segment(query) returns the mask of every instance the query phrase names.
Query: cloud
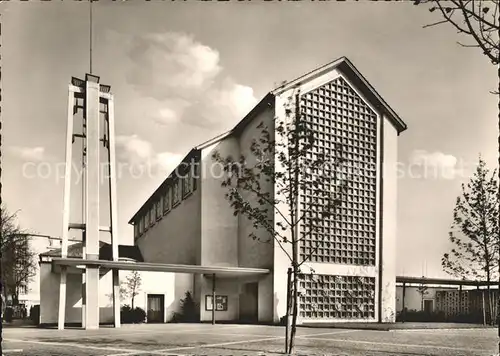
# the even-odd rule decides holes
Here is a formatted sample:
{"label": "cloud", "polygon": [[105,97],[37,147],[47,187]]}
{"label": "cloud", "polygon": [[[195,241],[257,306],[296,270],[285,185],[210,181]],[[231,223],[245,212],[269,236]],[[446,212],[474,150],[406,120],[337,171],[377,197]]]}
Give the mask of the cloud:
{"label": "cloud", "polygon": [[438,151],[433,152],[429,152],[425,150],[414,150],[411,155],[409,164],[423,168],[425,174],[433,178],[454,179],[463,173],[463,166],[459,165],[459,161],[455,156]]}
{"label": "cloud", "polygon": [[127,81],[143,94],[161,100],[169,98],[174,94],[188,95],[194,91],[200,91],[209,86],[221,70],[219,63],[219,52],[194,40],[193,36],[182,33],[166,33],[153,33],[135,37],[130,46],[127,53],[134,65],[127,76]]}
{"label": "cloud", "polygon": [[121,135],[116,137],[116,143],[118,160],[129,165],[131,169],[139,169],[143,171],[147,169],[148,172],[162,175],[170,173],[180,162],[183,157],[179,154],[168,152],[156,152],[150,142],[145,140],[134,134],[135,135]]}
{"label": "cloud", "polygon": [[[146,117],[155,123],[163,126],[181,123],[218,130],[233,125],[242,118],[257,102],[252,88],[236,82],[229,76],[224,76],[218,51],[195,40],[193,36],[183,33],[167,32],[137,36],[131,39],[121,39],[127,56],[132,62],[126,74],[126,80],[135,90],[138,94],[144,96],[140,100],[148,103],[142,117]],[[114,33],[107,36],[113,35],[113,42],[120,38],[119,34]]]}
{"label": "cloud", "polygon": [[47,158],[45,152],[45,148],[40,146],[38,147],[27,147],[17,146],[13,146],[9,149],[14,155],[26,161],[37,161],[39,162],[44,160]]}
{"label": "cloud", "polygon": [[171,99],[160,102],[161,101],[155,101],[154,104],[149,106],[150,110],[147,116],[151,118],[154,122],[160,125],[169,125],[178,123],[182,121],[186,111],[191,105],[188,101],[178,98],[174,99]]}

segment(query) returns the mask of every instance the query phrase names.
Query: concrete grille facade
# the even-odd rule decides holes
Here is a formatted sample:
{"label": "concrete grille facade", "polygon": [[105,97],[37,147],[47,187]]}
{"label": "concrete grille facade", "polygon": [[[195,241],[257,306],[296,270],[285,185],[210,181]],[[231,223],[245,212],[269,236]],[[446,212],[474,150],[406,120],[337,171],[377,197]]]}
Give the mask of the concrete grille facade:
{"label": "concrete grille facade", "polygon": [[[315,144],[308,158],[317,159],[317,152],[324,152],[329,157],[340,155],[345,160],[343,166],[352,167],[354,173],[346,176],[348,187],[347,193],[342,198],[342,206],[338,215],[323,219],[319,225],[314,226],[314,232],[310,233],[311,219],[314,215],[314,207],[312,203],[316,201],[312,187],[304,189],[301,210],[306,212],[307,216],[301,228],[305,244],[301,249],[301,259],[310,258],[312,262],[333,263],[356,265],[375,265],[376,255],[376,223],[376,159],[377,137],[376,130],[377,116],[342,77],[304,95],[301,101],[301,109],[304,113],[304,118],[315,132]],[[327,186],[322,187],[325,193],[334,190],[333,182]],[[334,147],[335,142],[339,144],[340,148]]]}
{"label": "concrete grille facade", "polygon": [[370,319],[375,318],[375,278],[369,277],[345,276],[319,275],[313,276],[306,274],[304,280],[300,282],[300,287],[305,290],[305,295],[300,297],[300,316],[305,319],[339,319],[343,320],[354,319]]}

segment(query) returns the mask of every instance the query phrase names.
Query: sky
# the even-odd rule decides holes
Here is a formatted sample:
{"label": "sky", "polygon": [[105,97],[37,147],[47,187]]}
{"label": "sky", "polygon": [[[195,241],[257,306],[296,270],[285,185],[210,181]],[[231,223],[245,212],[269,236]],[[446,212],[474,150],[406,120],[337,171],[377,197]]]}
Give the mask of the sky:
{"label": "sky", "polygon": [[[409,126],[398,138],[398,161],[406,168],[398,180],[397,275],[443,277],[439,259],[451,248],[448,238],[454,204],[461,188],[475,168],[480,153],[490,169],[496,168],[497,98],[489,93],[497,87],[496,68],[476,49],[460,47],[456,42],[463,39],[447,24],[423,29],[424,25],[440,21],[439,16],[409,2],[191,2],[114,2],[102,0],[93,4],[92,59],[93,73],[101,77],[101,83],[110,84],[115,98],[116,139],[119,176],[117,182],[119,233],[121,243],[133,244],[132,228],[127,222],[185,154],[194,146],[231,128],[269,91],[283,80],[290,80],[342,56],[348,57],[380,94]],[[89,3],[64,1],[60,2],[0,2],[2,29],[2,198],[10,212],[18,211],[19,225],[32,232],[60,236],[62,223],[63,185],[68,86],[71,76],[83,78],[89,70]],[[71,221],[80,221],[78,173],[75,169]],[[126,167],[141,167],[144,173],[132,170]]]}

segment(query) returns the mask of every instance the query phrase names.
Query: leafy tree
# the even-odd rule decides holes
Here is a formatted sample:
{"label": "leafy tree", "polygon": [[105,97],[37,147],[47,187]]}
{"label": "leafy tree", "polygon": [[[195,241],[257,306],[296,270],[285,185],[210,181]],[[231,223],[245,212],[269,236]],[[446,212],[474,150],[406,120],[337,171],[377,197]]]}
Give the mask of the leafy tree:
{"label": "leafy tree", "polygon": [[131,309],[134,310],[134,302],[135,298],[139,293],[142,284],[142,280],[141,275],[139,271],[132,271],[126,278],[125,284],[125,288],[120,288],[120,294],[124,293],[124,294],[130,298],[131,298]]}
{"label": "leafy tree", "polygon": [[[495,178],[496,172],[490,173],[481,157],[479,163],[473,176],[467,184],[462,184],[462,194],[457,199],[455,208],[453,212],[453,219],[452,230],[449,234],[450,241],[454,246],[449,253],[444,254],[442,261],[443,270],[460,278],[469,279],[486,280],[489,299],[491,302],[490,282],[496,278],[499,259],[499,224],[498,217],[499,211],[498,184]],[[490,301],[489,306],[490,317],[493,309]]]}
{"label": "leafy tree", "polygon": [[[333,154],[322,151],[316,152],[317,134],[301,112],[300,105],[300,90],[295,90],[286,102],[284,114],[276,116],[270,125],[261,122],[256,128],[260,131],[251,142],[249,155],[235,158],[231,156],[224,157],[218,152],[213,153],[213,159],[223,165],[225,174],[221,185],[227,190],[226,197],[236,216],[242,216],[254,227],[250,237],[256,241],[263,243],[275,243],[288,258],[292,271],[292,281],[289,289],[290,305],[287,316],[292,315],[290,334],[287,338],[286,353],[293,353],[298,312],[299,280],[304,277],[303,265],[317,253],[319,242],[311,242],[310,251],[301,258],[300,245],[320,228],[321,221],[328,218],[333,220],[339,218],[341,201],[346,189],[347,175],[340,172],[343,161],[340,149],[334,144]],[[298,199],[308,188],[312,190],[314,198]]]}
{"label": "leafy tree", "polygon": [[31,249],[29,235],[25,231],[20,228],[16,221],[17,213],[12,214],[8,212],[6,208],[2,207],[0,212],[1,216],[0,224],[1,234],[0,244],[1,254],[1,272],[2,296],[6,301],[9,296],[12,299],[13,305],[17,305],[19,301],[19,294],[24,291],[28,290],[29,283],[36,274],[37,270],[36,253]]}

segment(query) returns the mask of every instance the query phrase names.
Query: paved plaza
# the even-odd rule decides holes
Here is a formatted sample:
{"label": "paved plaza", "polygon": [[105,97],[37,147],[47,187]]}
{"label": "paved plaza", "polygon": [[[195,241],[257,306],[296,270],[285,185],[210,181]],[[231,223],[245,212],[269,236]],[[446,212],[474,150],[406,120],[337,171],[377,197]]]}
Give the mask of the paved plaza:
{"label": "paved plaza", "polygon": [[[60,331],[53,329],[21,328],[4,328],[4,343],[5,355],[54,356],[93,355],[97,356],[172,355],[276,355],[284,353],[284,328],[275,326],[236,325],[180,324],[145,324],[141,325],[124,325],[121,329],[105,328],[90,331],[71,329]],[[445,355],[454,356],[467,355],[490,356],[496,354],[497,334],[495,329],[476,329],[398,330],[388,331],[299,327],[295,351],[299,355],[391,356],[402,355]]]}

